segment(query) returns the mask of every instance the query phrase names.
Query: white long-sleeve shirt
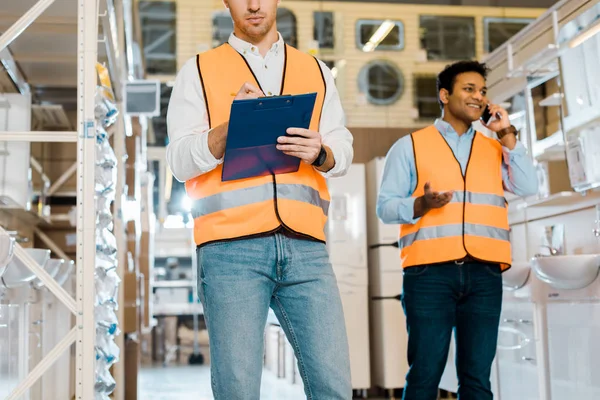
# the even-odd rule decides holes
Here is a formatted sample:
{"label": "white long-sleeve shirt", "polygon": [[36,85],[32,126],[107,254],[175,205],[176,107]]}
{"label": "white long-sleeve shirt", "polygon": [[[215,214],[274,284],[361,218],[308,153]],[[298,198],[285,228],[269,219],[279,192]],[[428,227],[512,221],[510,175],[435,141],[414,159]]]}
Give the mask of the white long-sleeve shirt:
{"label": "white long-sleeve shirt", "polygon": [[[167,112],[167,122],[169,141],[166,151],[166,158],[172,173],[176,179],[183,182],[210,171],[222,163],[223,159],[216,159],[209,150],[208,143],[209,126],[205,100],[194,57],[186,62],[176,77]],[[331,148],[335,161],[335,167],[326,173],[321,173],[325,178],[344,175],[352,162],[353,156],[353,137],[345,126],[345,116],[332,73],[326,65],[319,61],[326,82],[326,93],[319,128],[323,144]],[[285,52],[283,40],[279,34],[279,40],[273,45],[264,58],[260,54],[257,48],[231,34],[228,43],[246,59],[262,88],[266,91],[265,95],[279,94],[283,73]]]}

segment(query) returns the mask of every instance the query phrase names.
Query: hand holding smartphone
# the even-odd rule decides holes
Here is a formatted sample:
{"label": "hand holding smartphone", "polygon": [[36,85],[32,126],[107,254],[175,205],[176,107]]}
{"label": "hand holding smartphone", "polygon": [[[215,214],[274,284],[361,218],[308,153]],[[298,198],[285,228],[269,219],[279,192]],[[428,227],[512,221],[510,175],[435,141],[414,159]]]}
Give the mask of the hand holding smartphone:
{"label": "hand holding smartphone", "polygon": [[[481,118],[485,125],[488,125],[493,117],[489,109],[489,104],[485,106],[482,116],[481,117]],[[498,113],[497,112],[495,116],[496,118],[497,119],[501,119],[501,115]]]}

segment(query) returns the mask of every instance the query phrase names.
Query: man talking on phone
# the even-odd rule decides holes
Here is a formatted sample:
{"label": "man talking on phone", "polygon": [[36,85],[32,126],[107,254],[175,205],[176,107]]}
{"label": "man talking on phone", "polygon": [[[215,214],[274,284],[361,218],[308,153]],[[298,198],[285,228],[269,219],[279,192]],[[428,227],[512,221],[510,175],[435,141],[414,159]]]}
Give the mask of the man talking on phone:
{"label": "man talking on phone", "polygon": [[[459,384],[458,395],[461,400],[492,400],[490,379],[491,365],[495,355],[502,298],[502,272],[511,266],[511,252],[505,190],[520,196],[535,195],[538,185],[536,171],[522,144],[517,139],[518,132],[511,124],[507,111],[498,105],[488,104],[486,83],[487,67],[476,61],[463,61],[448,66],[438,75],[437,86],[442,115],[434,124],[400,139],[390,150],[387,156],[377,206],[377,215],[384,223],[400,224],[399,243],[402,267],[404,272],[402,302],[406,318],[408,334],[408,371],[403,400],[435,400],[446,363],[453,327],[456,339],[456,364]],[[486,107],[493,118],[482,123],[497,136],[490,138],[474,130],[472,123],[481,119]]]}

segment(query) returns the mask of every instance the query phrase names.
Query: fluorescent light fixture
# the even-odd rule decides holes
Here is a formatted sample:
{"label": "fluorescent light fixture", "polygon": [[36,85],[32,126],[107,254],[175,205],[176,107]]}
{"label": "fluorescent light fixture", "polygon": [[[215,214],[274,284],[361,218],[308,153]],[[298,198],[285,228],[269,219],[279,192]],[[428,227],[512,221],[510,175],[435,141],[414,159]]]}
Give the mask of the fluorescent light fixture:
{"label": "fluorescent light fixture", "polygon": [[363,47],[363,52],[369,52],[373,51],[390,32],[394,28],[395,24],[392,20],[385,20],[374,33],[367,43]]}
{"label": "fluorescent light fixture", "polygon": [[569,47],[574,48],[580,45],[586,41],[600,32],[600,21],[597,22],[589,28],[578,35],[569,42]]}

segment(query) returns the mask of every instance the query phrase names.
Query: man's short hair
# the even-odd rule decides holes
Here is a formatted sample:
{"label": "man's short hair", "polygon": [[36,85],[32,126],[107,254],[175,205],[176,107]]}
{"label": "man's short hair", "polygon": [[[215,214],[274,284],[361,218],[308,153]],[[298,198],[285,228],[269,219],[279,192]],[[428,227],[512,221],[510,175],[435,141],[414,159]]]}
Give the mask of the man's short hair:
{"label": "man's short hair", "polygon": [[477,61],[460,61],[449,65],[447,65],[443,71],[438,74],[436,85],[437,86],[438,100],[441,108],[443,109],[443,104],[439,98],[439,93],[441,89],[446,89],[451,95],[457,76],[463,73],[470,72],[475,72],[480,74],[486,80],[489,69],[485,63],[481,63]]}

